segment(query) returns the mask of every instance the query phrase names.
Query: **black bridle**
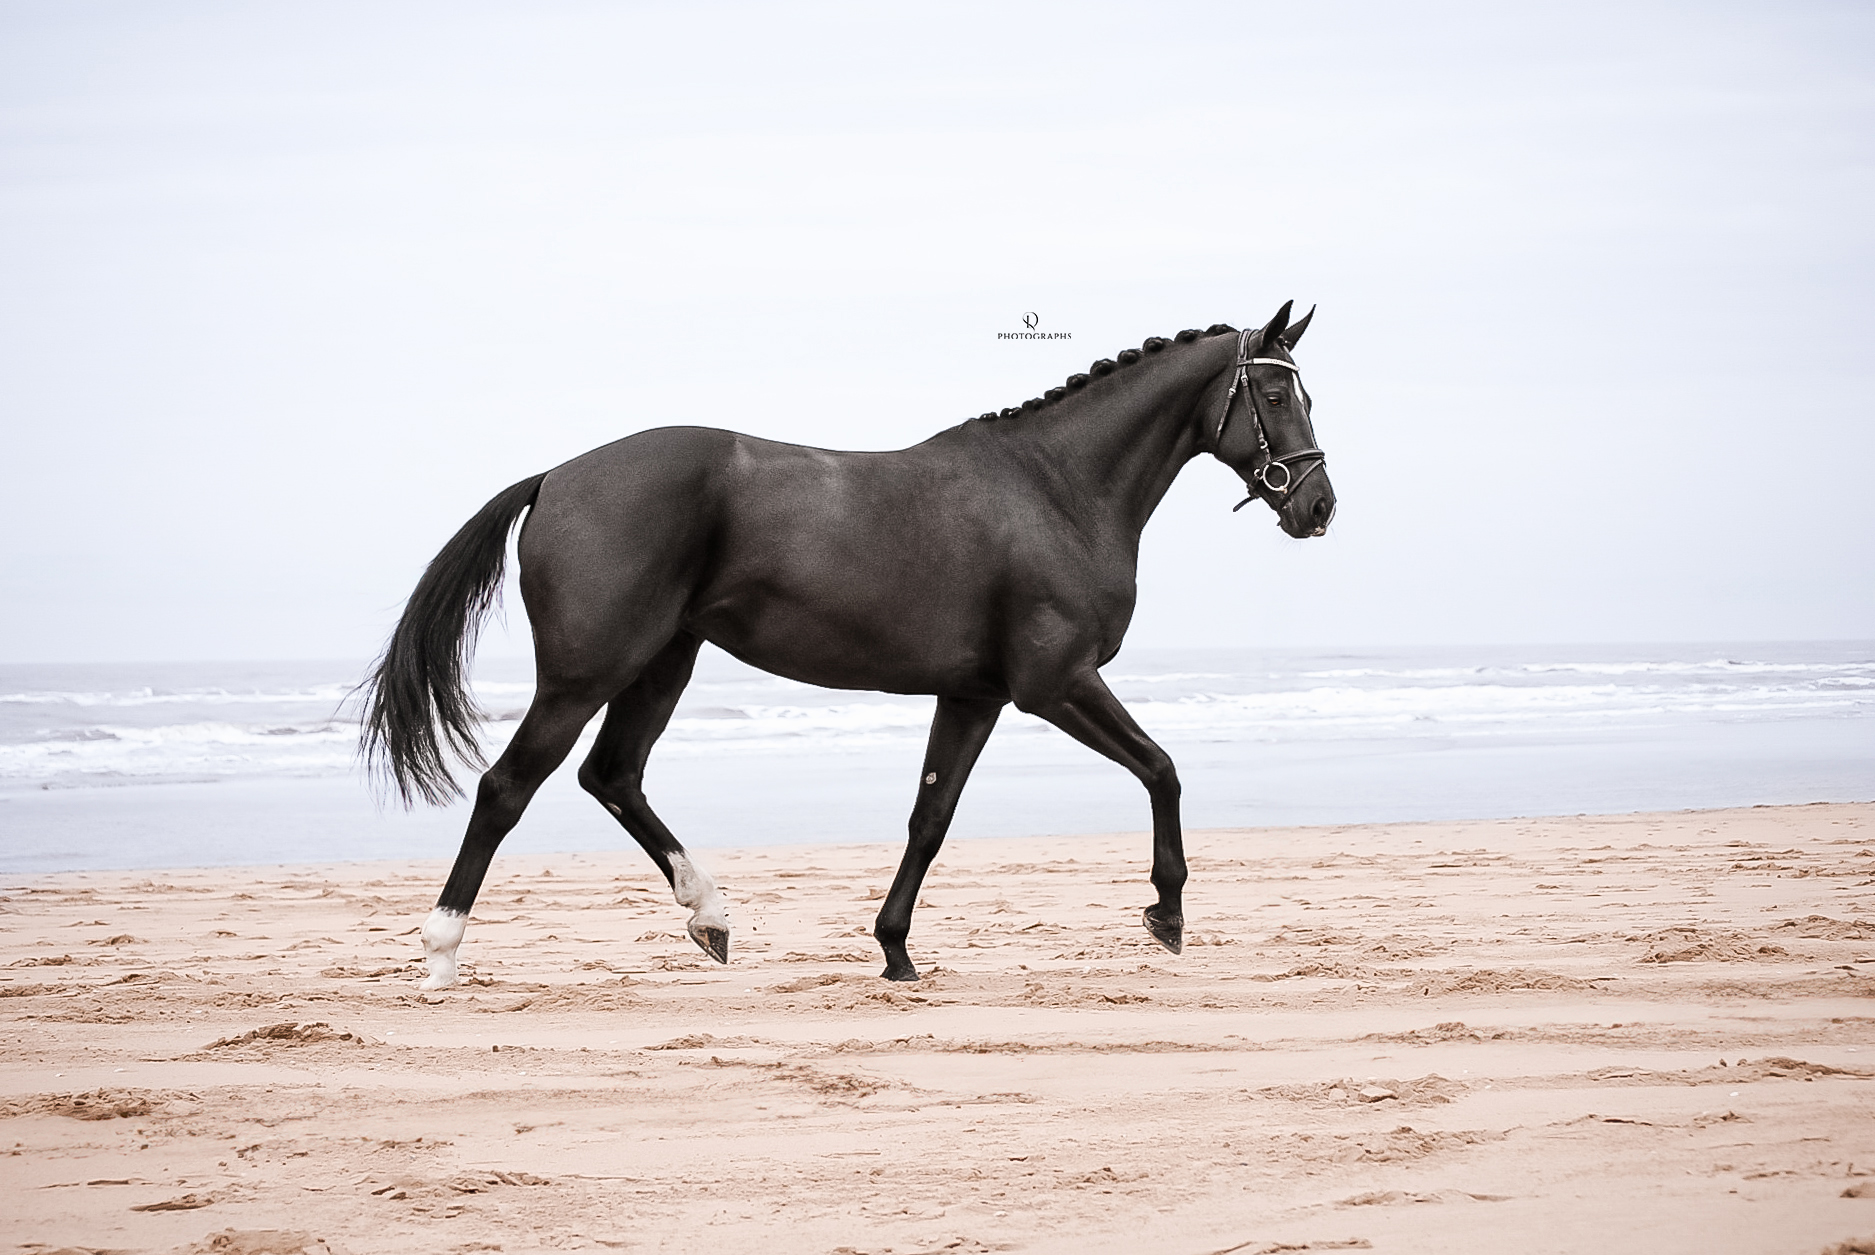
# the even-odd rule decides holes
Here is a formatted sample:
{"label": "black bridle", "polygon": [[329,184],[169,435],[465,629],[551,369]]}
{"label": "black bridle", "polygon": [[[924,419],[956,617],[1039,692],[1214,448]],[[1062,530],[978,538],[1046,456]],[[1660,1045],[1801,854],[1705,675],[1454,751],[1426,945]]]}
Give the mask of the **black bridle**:
{"label": "black bridle", "polygon": [[[1314,437],[1309,411],[1312,407],[1307,393],[1300,381],[1299,368],[1292,362],[1275,358],[1249,356],[1251,337],[1257,332],[1247,328],[1240,335],[1232,382],[1210,442],[1212,454],[1219,452],[1224,431],[1230,418],[1235,398],[1241,388],[1245,395],[1261,461],[1250,473],[1250,479],[1280,499],[1285,497],[1311,475],[1325,466],[1325,453],[1313,444]],[[1281,455],[1271,450],[1249,372],[1252,365],[1280,366],[1295,375],[1296,390],[1303,403],[1304,420],[1308,427],[1310,445]],[[1314,462],[1297,476],[1290,464],[1314,458]],[[1254,492],[1233,508],[1233,513],[1258,498]],[[1272,481],[1271,471],[1281,471],[1281,484]]]}

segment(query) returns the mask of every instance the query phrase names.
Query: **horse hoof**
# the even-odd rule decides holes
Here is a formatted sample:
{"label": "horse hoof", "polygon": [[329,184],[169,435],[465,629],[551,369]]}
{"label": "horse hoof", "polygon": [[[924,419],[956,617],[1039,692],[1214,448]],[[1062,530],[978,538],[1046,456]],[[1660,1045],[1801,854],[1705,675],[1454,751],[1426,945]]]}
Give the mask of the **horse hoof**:
{"label": "horse hoof", "polygon": [[435,991],[452,987],[458,982],[453,972],[446,974],[438,972],[431,974],[419,983],[419,991]]}
{"label": "horse hoof", "polygon": [[887,966],[881,975],[884,980],[899,982],[916,982],[920,980],[920,975],[915,966],[908,961],[902,962],[889,961]]}
{"label": "horse hoof", "polygon": [[1146,928],[1153,938],[1167,950],[1174,954],[1182,954],[1182,942],[1183,921],[1181,916],[1162,919],[1155,916],[1153,907],[1147,907],[1143,913],[1143,921]]}
{"label": "horse hoof", "polygon": [[708,925],[690,927],[689,934],[702,950],[718,963],[727,964],[729,960],[729,931],[725,928]]}

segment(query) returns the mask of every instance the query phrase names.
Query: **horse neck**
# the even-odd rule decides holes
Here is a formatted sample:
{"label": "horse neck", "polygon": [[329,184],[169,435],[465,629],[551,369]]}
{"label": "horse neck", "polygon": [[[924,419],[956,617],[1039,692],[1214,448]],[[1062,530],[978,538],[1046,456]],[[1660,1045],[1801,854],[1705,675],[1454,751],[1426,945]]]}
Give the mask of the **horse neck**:
{"label": "horse neck", "polygon": [[1200,413],[1234,359],[1234,338],[1219,336],[1185,345],[1177,345],[1090,383],[1055,405],[1011,421],[1008,426],[1026,436],[1038,475],[1065,486],[1071,512],[1095,515],[1086,522],[1126,527],[1137,537],[1181,470],[1199,451]]}

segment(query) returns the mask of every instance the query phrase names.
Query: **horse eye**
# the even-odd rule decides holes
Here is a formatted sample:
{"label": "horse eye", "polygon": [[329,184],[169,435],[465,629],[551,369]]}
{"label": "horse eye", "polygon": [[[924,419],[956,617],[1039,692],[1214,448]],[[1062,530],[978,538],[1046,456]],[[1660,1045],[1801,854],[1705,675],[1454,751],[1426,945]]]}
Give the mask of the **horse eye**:
{"label": "horse eye", "polygon": [[1281,405],[1285,403],[1285,397],[1279,392],[1271,392],[1266,395],[1269,402],[1273,405]]}

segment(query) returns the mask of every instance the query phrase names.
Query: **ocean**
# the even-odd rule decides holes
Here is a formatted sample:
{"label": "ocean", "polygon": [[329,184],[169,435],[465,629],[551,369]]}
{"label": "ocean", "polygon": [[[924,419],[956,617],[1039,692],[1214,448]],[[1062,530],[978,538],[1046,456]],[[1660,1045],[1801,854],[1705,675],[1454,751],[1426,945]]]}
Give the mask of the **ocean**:
{"label": "ocean", "polygon": [[[1180,765],[1186,828],[1432,820],[1875,799],[1875,642],[1486,647],[1365,650],[1129,649],[1104,670],[1110,686]],[[363,661],[0,666],[0,872],[453,857],[468,807],[410,812],[377,802],[358,766],[350,691],[366,670]],[[825,690],[763,674],[709,648],[650,765],[646,792],[669,824],[691,847],[901,840],[919,769],[932,699]],[[1150,821],[1144,792],[1131,776],[1037,719],[1007,710],[959,806],[952,837],[1144,830]],[[541,852],[620,847],[631,840],[573,781],[582,746],[543,790],[505,848]],[[488,659],[475,672],[493,752],[511,735],[533,689],[527,661]]]}

